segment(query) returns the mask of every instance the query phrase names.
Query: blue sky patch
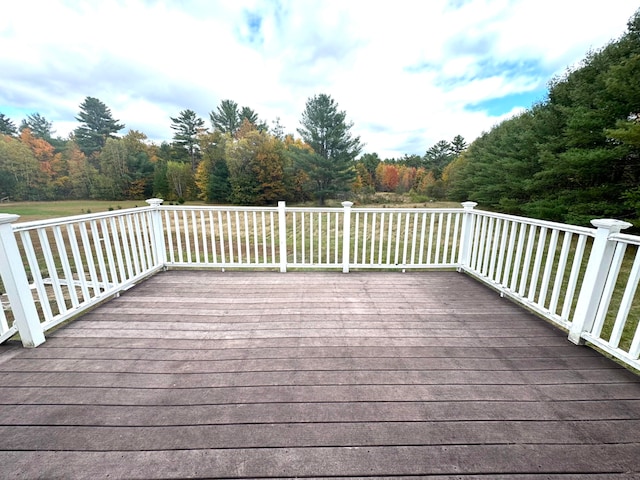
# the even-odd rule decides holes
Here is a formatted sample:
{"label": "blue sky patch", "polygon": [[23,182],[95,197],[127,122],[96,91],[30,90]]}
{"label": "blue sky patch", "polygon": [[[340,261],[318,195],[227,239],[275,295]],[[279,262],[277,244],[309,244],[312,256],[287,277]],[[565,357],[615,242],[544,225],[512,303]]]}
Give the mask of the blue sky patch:
{"label": "blue sky patch", "polygon": [[549,72],[545,72],[541,65],[539,60],[532,60],[530,59],[518,61],[507,61],[497,62],[493,60],[485,59],[478,62],[481,72],[478,76],[480,78],[487,78],[495,76],[500,76],[504,75],[510,78],[526,75],[529,76],[547,76]]}
{"label": "blue sky patch", "polygon": [[455,10],[459,9],[463,7],[467,4],[471,2],[471,0],[448,0],[446,5],[446,9],[450,9]]}
{"label": "blue sky patch", "polygon": [[0,113],[3,113],[7,117],[13,120],[17,128],[18,126],[18,122],[25,118],[28,115],[32,114],[36,112],[36,110],[29,108],[20,107],[4,106],[0,106]]}
{"label": "blue sky patch", "polygon": [[437,71],[440,67],[436,63],[430,62],[422,62],[404,67],[404,71],[408,73],[413,73],[413,74],[417,73],[430,72]]}
{"label": "blue sky patch", "polygon": [[534,91],[511,94],[498,98],[489,99],[473,104],[468,104],[465,108],[466,111],[479,112],[484,111],[491,116],[499,116],[509,112],[516,107],[529,108],[535,103],[541,101],[546,97],[547,89],[539,89]]}
{"label": "blue sky patch", "polygon": [[511,62],[507,61],[501,62],[496,62],[491,60],[483,59],[477,62],[477,71],[469,74],[455,77],[448,77],[443,75],[436,80],[436,84],[445,88],[451,89],[475,80],[480,80],[495,77],[503,77],[510,80],[521,77],[527,77],[533,79],[546,79],[551,74],[543,69],[537,61],[525,60],[518,62]]}
{"label": "blue sky patch", "polygon": [[254,12],[246,11],[244,12],[245,22],[245,29],[244,40],[251,44],[262,44],[263,40],[262,32],[261,32],[263,17],[259,14]]}

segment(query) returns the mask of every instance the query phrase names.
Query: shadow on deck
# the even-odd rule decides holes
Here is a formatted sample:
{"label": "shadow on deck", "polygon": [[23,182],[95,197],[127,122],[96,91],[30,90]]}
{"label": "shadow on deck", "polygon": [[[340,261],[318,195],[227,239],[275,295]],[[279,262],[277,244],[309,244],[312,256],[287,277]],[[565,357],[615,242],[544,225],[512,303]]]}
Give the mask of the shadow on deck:
{"label": "shadow on deck", "polygon": [[640,469],[640,378],[590,349],[569,344],[566,335],[464,275],[451,272],[409,273],[228,273],[173,271],[159,274],[52,334],[37,350],[0,346],[0,466],[4,478],[368,477],[429,475],[442,478],[636,478]]}

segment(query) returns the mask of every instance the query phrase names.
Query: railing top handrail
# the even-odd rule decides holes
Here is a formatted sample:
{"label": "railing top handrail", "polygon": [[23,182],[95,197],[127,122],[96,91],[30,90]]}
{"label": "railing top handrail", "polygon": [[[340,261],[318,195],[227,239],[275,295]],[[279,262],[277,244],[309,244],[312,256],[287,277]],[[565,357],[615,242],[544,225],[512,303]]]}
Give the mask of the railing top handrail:
{"label": "railing top handrail", "polygon": [[[237,211],[241,212],[250,211],[263,211],[274,212],[278,211],[278,207],[240,206],[236,206],[226,205],[222,206],[216,205],[162,205],[158,208],[162,210],[179,211],[188,211],[192,210],[199,211]],[[351,212],[399,213],[416,212],[461,213],[465,211],[463,208],[440,208],[418,207],[404,207],[386,208],[378,207],[374,208],[366,207],[351,208]],[[331,212],[343,212],[344,208],[340,206],[332,207],[323,207],[285,206],[286,212],[312,212],[316,213]]]}
{"label": "railing top handrail", "polygon": [[[398,207],[391,208],[375,207],[355,207],[350,210],[355,213],[470,213],[475,215],[496,218],[565,231],[583,235],[594,236],[596,230],[591,228],[541,220],[526,217],[492,212],[478,209],[468,210],[461,208]],[[50,226],[67,224],[91,220],[107,218],[155,209],[156,207],[145,206],[90,214],[77,215],[57,218],[15,223],[13,227],[14,231],[21,231]],[[259,207],[255,206],[173,205],[161,205],[156,208],[167,211],[220,211],[243,212],[253,211],[260,212],[277,212],[279,208],[275,206]],[[284,209],[288,212],[312,212],[316,213],[345,211],[343,207],[288,207]],[[640,238],[631,235],[621,234],[620,239],[629,243],[640,244]]]}
{"label": "railing top handrail", "polygon": [[[349,210],[354,213],[416,213],[430,212],[443,213],[462,213],[466,211],[461,208],[440,208],[418,207],[395,207],[391,208],[375,207],[353,207]],[[344,207],[286,207],[286,212],[340,212],[344,211]]]}
{"label": "railing top handrail", "polygon": [[318,213],[329,212],[334,212],[338,213],[340,212],[344,212],[344,207],[290,207],[288,206],[284,209],[288,212],[314,212]]}
{"label": "railing top handrail", "polygon": [[596,231],[594,228],[584,227],[574,225],[536,219],[532,218],[513,215],[491,212],[483,210],[475,210],[475,209],[470,212],[480,216],[490,217],[523,223],[574,233],[581,235],[594,236]]}
{"label": "railing top handrail", "polygon": [[466,211],[462,208],[440,208],[418,207],[401,207],[385,208],[377,207],[373,208],[365,207],[359,207],[350,209],[356,213],[364,213],[368,212],[379,213],[407,213],[411,212],[426,213],[463,213]]}
{"label": "railing top handrail", "polygon": [[97,220],[107,218],[120,216],[152,210],[154,208],[147,206],[136,207],[125,209],[120,209],[111,211],[87,214],[69,216],[23,222],[13,224],[13,230],[17,232],[21,231],[37,229],[38,228],[69,224],[92,220]]}
{"label": "railing top handrail", "polygon": [[620,233],[617,233],[609,235],[608,239],[612,241],[616,241],[635,245],[640,246],[640,236],[628,234]]}
{"label": "railing top handrail", "polygon": [[224,206],[216,205],[162,205],[158,207],[160,210],[177,211],[192,211],[190,210],[199,211],[236,211],[240,212],[253,211],[277,212],[279,207],[240,206],[222,205]]}

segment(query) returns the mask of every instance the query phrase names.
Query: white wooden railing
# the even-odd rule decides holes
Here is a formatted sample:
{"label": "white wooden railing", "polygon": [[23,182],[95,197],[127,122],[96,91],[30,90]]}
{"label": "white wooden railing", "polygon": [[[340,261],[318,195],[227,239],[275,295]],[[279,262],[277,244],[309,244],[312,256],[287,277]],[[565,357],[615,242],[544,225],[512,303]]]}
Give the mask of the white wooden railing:
{"label": "white wooden railing", "polygon": [[163,268],[163,252],[159,247],[161,234],[157,220],[158,212],[152,207],[91,215],[86,215],[10,225],[19,217],[15,215],[0,215],[0,272],[9,300],[14,321],[10,327],[6,321],[0,325],[0,342],[19,331],[25,346],[35,346],[44,341],[43,333],[92,306],[135,284],[147,276]]}
{"label": "white wooden railing", "polygon": [[460,269],[488,284],[497,288],[503,295],[508,296],[565,328],[569,328],[584,270],[594,231],[586,228],[488,212],[475,211],[471,217],[466,240],[469,244],[465,257],[460,263]]}
{"label": "white wooden railing", "polygon": [[164,265],[174,267],[257,268],[275,268],[280,266],[278,245],[279,239],[278,208],[242,207],[202,207],[162,206],[162,214],[165,255]]}
{"label": "white wooden railing", "polygon": [[345,272],[355,269],[455,269],[468,274],[568,331],[570,340],[577,344],[587,341],[633,367],[639,368],[640,333],[635,293],[640,277],[639,237],[619,233],[631,224],[614,220],[594,220],[592,229],[476,210],[474,202],[466,202],[461,209],[386,209],[353,208],[351,202],[343,202],[343,208],[291,208],[282,202],[276,207],[241,207],[165,206],[160,199],[151,199],[149,207],[35,222],[15,223],[16,215],[0,215],[0,271],[8,299],[0,313],[0,342],[19,332],[25,346],[35,346],[44,341],[44,332],[161,269],[187,267],[227,269],[231,268],[303,269],[340,269]]}
{"label": "white wooden railing", "polygon": [[415,268],[453,268],[457,266],[458,249],[463,212],[459,209],[426,209],[420,210],[398,209],[353,209],[352,230],[348,236],[353,238],[350,244],[349,261],[350,268],[400,268],[404,269]]}

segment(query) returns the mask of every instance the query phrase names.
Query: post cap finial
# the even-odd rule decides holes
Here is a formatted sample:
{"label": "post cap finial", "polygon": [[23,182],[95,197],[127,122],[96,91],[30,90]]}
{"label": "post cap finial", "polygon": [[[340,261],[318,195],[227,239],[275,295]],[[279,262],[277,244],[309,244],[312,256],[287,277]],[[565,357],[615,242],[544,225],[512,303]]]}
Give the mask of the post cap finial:
{"label": "post cap finial", "polygon": [[632,226],[631,223],[615,219],[595,219],[591,220],[591,224],[597,228],[603,228],[608,230],[612,233],[617,233]]}
{"label": "post cap finial", "polygon": [[162,204],[164,200],[160,198],[150,198],[152,199],[147,199],[146,202],[147,203],[151,206],[158,206]]}
{"label": "post cap finial", "polygon": [[20,218],[20,215],[12,214],[1,214],[0,212],[0,224],[3,224],[12,223],[16,221]]}

